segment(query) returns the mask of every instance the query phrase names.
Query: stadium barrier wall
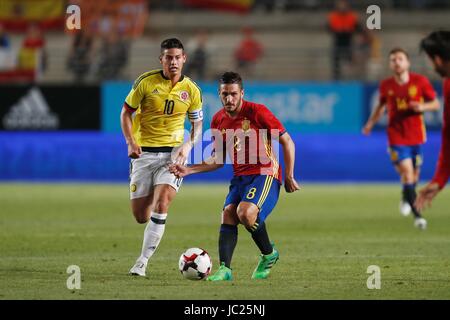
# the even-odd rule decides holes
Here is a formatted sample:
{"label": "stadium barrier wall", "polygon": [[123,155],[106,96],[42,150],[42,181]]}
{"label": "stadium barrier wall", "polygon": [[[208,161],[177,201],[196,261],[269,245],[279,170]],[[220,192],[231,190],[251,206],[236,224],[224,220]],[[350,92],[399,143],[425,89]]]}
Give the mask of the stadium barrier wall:
{"label": "stadium barrier wall", "polygon": [[[0,112],[1,125],[0,136],[0,180],[99,181],[112,181],[123,182],[128,180],[128,161],[125,145],[120,131],[119,116],[123,101],[131,86],[130,82],[105,83],[102,87],[88,86],[75,87],[71,86],[0,86],[1,105]],[[297,145],[297,164],[296,173],[301,181],[350,181],[359,182],[382,181],[397,181],[397,177],[389,161],[386,151],[386,139],[384,131],[375,132],[371,137],[360,136],[360,130],[370,111],[371,106],[376,99],[377,89],[376,84],[350,83],[331,84],[307,83],[248,83],[245,88],[247,99],[266,104],[284,123]],[[425,162],[423,169],[423,179],[431,178],[439,149],[440,133],[431,129],[440,129],[441,112],[427,117],[428,141],[424,148]],[[202,82],[205,116],[205,131],[209,126],[210,118],[220,106],[216,84]],[[230,165],[218,171],[189,177],[188,181],[227,181],[232,173]],[[441,94],[441,83],[435,83],[436,90]],[[377,129],[384,130],[383,123]]]}
{"label": "stadium barrier wall", "polygon": [[[25,132],[0,132],[0,180],[12,181],[16,180],[37,181],[81,181],[104,182],[124,182],[128,180],[129,160],[127,156],[127,149],[121,134],[117,133],[82,132]],[[343,134],[339,133],[329,134],[293,133],[293,138],[296,144],[296,176],[300,181],[317,182],[393,182],[398,180],[397,175],[390,163],[387,150],[385,133],[376,132],[368,138],[358,134]],[[440,133],[430,132],[424,151],[423,179],[428,179],[432,176],[437,159],[440,143]],[[228,181],[232,174],[231,164],[217,171],[190,176],[185,181],[190,182],[200,181],[219,182]]]}
{"label": "stadium barrier wall", "polygon": [[0,85],[0,130],[100,130],[100,123],[101,90],[99,86],[48,85]]}
{"label": "stadium barrier wall", "polygon": [[[280,120],[290,132],[313,133],[323,132],[334,133],[359,133],[363,111],[360,106],[363,99],[363,86],[359,83],[301,83],[297,82],[277,83],[264,83],[250,82],[245,84],[245,99],[267,105]],[[120,132],[119,114],[125,98],[130,90],[132,83],[124,82],[112,82],[102,85],[102,129],[106,132]],[[203,93],[204,128],[208,130],[212,116],[221,108],[217,84],[213,83],[199,83]]]}

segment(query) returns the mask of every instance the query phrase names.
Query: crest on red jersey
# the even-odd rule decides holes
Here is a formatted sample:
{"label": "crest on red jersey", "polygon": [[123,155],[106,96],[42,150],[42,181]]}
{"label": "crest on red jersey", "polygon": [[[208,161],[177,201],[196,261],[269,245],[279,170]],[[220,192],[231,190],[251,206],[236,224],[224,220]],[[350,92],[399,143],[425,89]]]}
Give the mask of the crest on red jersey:
{"label": "crest on red jersey", "polygon": [[414,85],[410,86],[408,89],[408,93],[411,98],[414,98],[417,94],[417,87]]}
{"label": "crest on red jersey", "polygon": [[248,131],[250,128],[250,120],[249,120],[245,118],[244,119],[242,122],[242,129],[244,132],[244,133]]}

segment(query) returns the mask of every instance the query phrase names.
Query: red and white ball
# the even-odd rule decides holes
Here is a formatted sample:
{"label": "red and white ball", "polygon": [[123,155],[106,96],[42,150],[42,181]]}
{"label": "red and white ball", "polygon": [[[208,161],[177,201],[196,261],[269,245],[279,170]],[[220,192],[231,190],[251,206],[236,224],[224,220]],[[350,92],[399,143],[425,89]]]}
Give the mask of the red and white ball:
{"label": "red and white ball", "polygon": [[208,253],[204,250],[200,248],[189,248],[180,256],[179,263],[179,269],[181,273],[186,279],[193,280],[201,280],[206,278],[210,274],[212,267],[212,262]]}

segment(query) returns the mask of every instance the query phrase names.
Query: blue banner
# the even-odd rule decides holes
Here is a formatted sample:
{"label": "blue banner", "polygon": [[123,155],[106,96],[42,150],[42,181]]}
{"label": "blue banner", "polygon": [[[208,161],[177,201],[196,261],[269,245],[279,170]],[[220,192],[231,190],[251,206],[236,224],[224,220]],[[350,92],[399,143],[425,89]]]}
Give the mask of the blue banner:
{"label": "blue banner", "polygon": [[[0,180],[71,181],[107,181],[128,182],[129,160],[127,156],[127,148],[121,133],[110,134],[94,132],[0,132]],[[296,145],[296,162],[295,173],[300,182],[306,181],[319,182],[345,182],[398,181],[398,176],[390,162],[385,133],[377,132],[369,137],[358,134],[293,134],[292,137]],[[424,164],[422,168],[422,178],[428,180],[434,172],[440,145],[440,132],[430,132],[427,143],[423,146]],[[232,176],[232,166],[227,164],[221,170],[189,176],[185,181],[219,182],[229,181]],[[283,157],[280,162],[283,166]]]}
{"label": "blue banner", "polygon": [[[245,83],[245,99],[254,102],[266,105],[280,120],[290,133],[316,133],[320,132],[333,133],[356,133],[360,131],[363,114],[361,104],[363,100],[363,86],[358,83],[300,83],[296,82],[282,83],[253,83]],[[102,129],[106,132],[120,132],[119,117],[123,102],[131,87],[132,83],[117,83],[112,82],[104,84],[102,91]],[[208,129],[213,115],[222,107],[218,94],[218,85],[214,83],[199,83],[203,93],[204,111],[204,128]]]}

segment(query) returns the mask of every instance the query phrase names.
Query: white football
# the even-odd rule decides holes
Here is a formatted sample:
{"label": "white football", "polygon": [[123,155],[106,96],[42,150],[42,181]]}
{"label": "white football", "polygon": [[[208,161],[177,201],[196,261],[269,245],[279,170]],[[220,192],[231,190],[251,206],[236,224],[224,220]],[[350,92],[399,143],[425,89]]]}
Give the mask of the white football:
{"label": "white football", "polygon": [[206,278],[210,274],[212,267],[212,263],[209,254],[204,250],[200,248],[189,248],[180,256],[179,263],[179,269],[181,273],[186,279],[193,280],[201,280]]}

